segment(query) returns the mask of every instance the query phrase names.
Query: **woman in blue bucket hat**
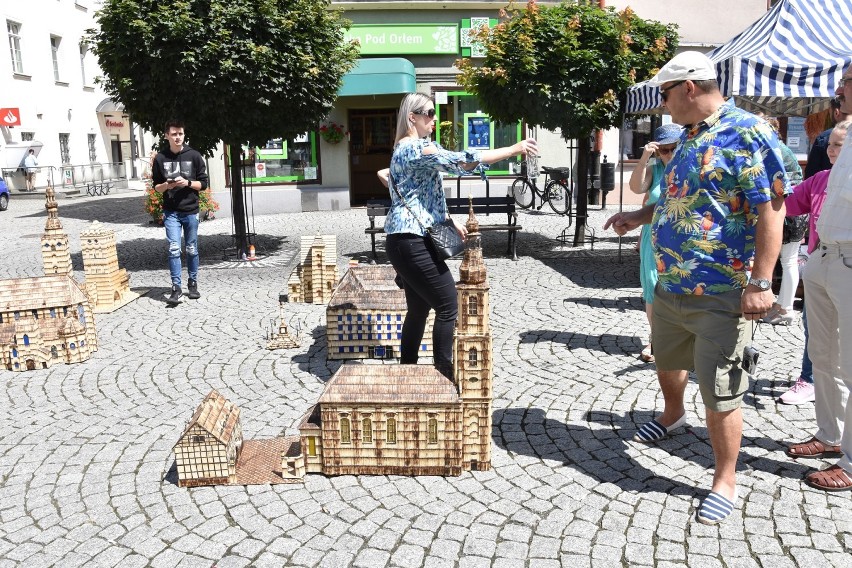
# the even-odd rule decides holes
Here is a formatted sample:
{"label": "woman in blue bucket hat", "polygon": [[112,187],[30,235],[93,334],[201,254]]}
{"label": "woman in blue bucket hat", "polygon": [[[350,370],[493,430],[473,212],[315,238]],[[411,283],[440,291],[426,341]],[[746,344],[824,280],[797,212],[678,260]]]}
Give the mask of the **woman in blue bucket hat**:
{"label": "woman in blue bucket hat", "polygon": [[[652,141],[645,145],[629,181],[629,187],[636,194],[647,194],[642,205],[660,200],[664,169],[673,156],[683,131],[682,127],[675,124],[668,124],[658,127],[653,134]],[[649,325],[651,325],[654,290],[658,277],[651,241],[651,225],[642,226],[640,238],[640,277]],[[645,362],[654,362],[652,346],[653,329],[649,343],[641,352],[640,359]]]}

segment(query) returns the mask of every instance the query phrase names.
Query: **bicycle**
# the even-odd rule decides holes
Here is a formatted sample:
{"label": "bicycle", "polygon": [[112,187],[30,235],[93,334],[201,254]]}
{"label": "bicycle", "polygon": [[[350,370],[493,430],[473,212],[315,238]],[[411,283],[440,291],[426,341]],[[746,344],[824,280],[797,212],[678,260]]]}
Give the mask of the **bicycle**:
{"label": "bicycle", "polygon": [[541,202],[535,210],[540,210],[546,201],[555,213],[568,216],[570,224],[573,194],[570,184],[570,168],[558,168],[542,167],[541,169],[548,177],[543,190],[539,190],[535,178],[531,181],[526,175],[526,165],[522,164],[521,176],[512,183],[510,191],[518,206],[523,209],[528,209],[533,206],[535,194],[539,196]]}

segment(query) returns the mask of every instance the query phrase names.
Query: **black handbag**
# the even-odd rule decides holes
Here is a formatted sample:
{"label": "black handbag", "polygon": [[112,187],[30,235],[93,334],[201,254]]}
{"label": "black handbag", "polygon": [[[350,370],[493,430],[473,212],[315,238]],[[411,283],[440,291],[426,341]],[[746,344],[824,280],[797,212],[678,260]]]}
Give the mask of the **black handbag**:
{"label": "black handbag", "polygon": [[464,243],[459,233],[451,219],[446,219],[445,221],[435,224],[427,229],[427,233],[431,239],[434,246],[439,257],[443,259],[448,259],[461,253],[464,249]]}
{"label": "black handbag", "polygon": [[464,251],[464,241],[455,226],[452,220],[448,218],[441,222],[433,224],[430,228],[425,228],[420,220],[410,207],[405,199],[397,188],[392,175],[388,175],[392,187],[396,192],[403,204],[413,216],[422,229],[430,239],[438,255],[443,261],[459,254]]}

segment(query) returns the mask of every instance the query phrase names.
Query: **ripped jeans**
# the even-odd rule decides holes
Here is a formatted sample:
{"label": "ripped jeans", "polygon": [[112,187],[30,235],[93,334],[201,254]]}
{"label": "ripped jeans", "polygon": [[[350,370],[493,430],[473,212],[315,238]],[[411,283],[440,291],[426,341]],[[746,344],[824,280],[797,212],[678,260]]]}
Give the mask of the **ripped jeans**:
{"label": "ripped jeans", "polygon": [[196,280],[199,266],[198,244],[197,239],[199,219],[198,213],[183,213],[171,211],[165,211],[163,220],[169,246],[168,251],[170,273],[172,284],[181,287],[181,230],[183,230],[183,239],[186,245],[187,267],[189,279]]}

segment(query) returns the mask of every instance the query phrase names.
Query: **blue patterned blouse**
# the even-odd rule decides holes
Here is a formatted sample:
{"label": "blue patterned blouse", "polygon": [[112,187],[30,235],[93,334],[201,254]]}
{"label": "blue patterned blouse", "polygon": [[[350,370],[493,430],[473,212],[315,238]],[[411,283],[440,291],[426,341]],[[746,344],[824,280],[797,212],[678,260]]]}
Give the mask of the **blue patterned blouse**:
{"label": "blue patterned blouse", "polygon": [[[440,172],[445,172],[457,175],[468,175],[473,172],[463,169],[462,164],[480,161],[479,151],[455,152],[446,150],[429,139],[404,139],[396,145],[390,164],[391,181],[390,196],[393,202],[385,221],[385,230],[386,234],[407,233],[425,236],[424,229],[443,221],[449,216]],[[420,222],[415,219],[403,203],[399,194],[401,194]],[[426,155],[423,150],[432,145],[438,152]]]}

